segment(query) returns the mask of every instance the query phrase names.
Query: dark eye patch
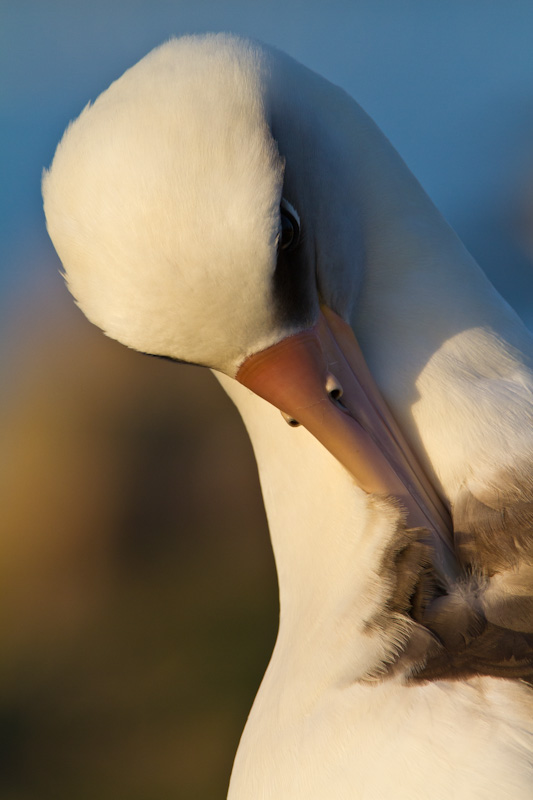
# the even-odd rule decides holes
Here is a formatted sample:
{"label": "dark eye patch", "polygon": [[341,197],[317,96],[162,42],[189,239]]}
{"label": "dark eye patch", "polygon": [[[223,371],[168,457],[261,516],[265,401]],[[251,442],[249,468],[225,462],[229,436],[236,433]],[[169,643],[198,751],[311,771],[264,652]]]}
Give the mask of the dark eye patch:
{"label": "dark eye patch", "polygon": [[288,253],[293,251],[298,246],[300,238],[300,225],[299,220],[293,208],[283,198],[280,207],[281,227],[279,243],[279,249]]}
{"label": "dark eye patch", "polygon": [[280,205],[280,235],[278,246],[277,264],[273,279],[274,283],[273,293],[280,321],[284,324],[313,324],[317,298],[316,284],[314,270],[314,257],[311,251],[311,242],[305,236],[304,228],[297,211],[283,198]]}

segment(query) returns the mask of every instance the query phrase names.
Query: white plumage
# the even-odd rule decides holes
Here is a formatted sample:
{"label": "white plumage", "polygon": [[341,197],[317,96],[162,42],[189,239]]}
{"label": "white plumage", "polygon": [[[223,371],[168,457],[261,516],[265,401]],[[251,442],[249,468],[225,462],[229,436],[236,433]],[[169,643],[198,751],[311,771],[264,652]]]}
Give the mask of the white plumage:
{"label": "white plumage", "polygon": [[[522,323],[494,290],[382,134],[349,96],[279,52],[232,37],[219,35],[172,40],[151,53],[116,82],[69,127],[42,182],[48,229],[63,263],[69,286],[83,311],[109,335],[139,350],[211,366],[240,410],[255,448],[277,566],[280,590],[280,628],[275,650],[253,707],[236,758],[229,793],[231,800],[299,800],[405,798],[412,800],[530,799],[533,791],[533,632],[532,342]],[[453,513],[455,564],[431,490],[417,489],[402,461],[403,444],[390,450],[372,422],[354,425],[348,389],[340,400],[329,386],[324,400],[280,409],[296,418],[316,405],[325,420],[334,402],[339,421],[369,457],[360,462],[323,445],[321,425],[290,428],[274,406],[250,391],[249,370],[297,343],[319,347],[315,326],[323,308],[333,328],[344,319],[358,336],[368,365],[419,462]],[[383,483],[408,506],[407,525],[428,525],[441,587],[428,583],[424,533],[405,531],[405,514],[396,499],[360,487],[378,486],[383,465]],[[326,356],[327,376],[341,368]],[[284,242],[284,224],[295,241]]]}

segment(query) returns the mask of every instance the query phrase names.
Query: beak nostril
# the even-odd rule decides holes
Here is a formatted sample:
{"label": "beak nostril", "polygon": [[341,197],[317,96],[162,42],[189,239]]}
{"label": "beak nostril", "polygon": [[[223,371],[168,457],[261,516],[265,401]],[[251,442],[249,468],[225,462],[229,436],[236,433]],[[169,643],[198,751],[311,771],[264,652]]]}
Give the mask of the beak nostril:
{"label": "beak nostril", "polygon": [[299,427],[300,423],[295,419],[289,415],[282,411],[280,413],[289,426],[294,427]]}
{"label": "beak nostril", "polygon": [[332,400],[339,400],[343,394],[343,390],[342,386],[336,377],[330,373],[329,373],[326,380],[325,388]]}

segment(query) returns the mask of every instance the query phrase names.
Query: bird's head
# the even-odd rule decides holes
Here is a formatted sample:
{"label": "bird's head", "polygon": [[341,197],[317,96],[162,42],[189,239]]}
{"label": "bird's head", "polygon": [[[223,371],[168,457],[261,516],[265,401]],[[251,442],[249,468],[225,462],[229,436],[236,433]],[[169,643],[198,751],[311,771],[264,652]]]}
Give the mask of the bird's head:
{"label": "bird's head", "polygon": [[[47,227],[63,264],[68,286],[84,313],[108,335],[137,350],[211,367],[234,377],[279,407],[286,415],[306,425],[349,468],[363,489],[400,494],[427,521],[427,499],[410,502],[414,489],[405,490],[404,459],[396,444],[382,444],[392,436],[386,410],[372,411],[370,380],[348,324],[361,277],[362,250],[353,177],[353,153],[344,147],[346,122],[352,111],[343,92],[278,52],[227,35],[174,39],[153,51],[114,83],[69,126],[42,181]],[[381,419],[382,432],[377,434],[374,413]]]}

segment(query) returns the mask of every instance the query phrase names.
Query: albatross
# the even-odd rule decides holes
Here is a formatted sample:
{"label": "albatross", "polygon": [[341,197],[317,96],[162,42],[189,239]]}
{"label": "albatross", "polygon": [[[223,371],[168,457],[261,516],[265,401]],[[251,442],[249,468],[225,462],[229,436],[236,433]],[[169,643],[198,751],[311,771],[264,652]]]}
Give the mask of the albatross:
{"label": "albatross", "polygon": [[42,180],[47,227],[62,263],[69,288],[86,316],[109,336],[138,351],[211,368],[240,411],[254,446],[278,573],[281,619],[275,647],[241,739],[230,780],[230,800],[373,800],[395,798],[414,800],[531,800],[533,793],[533,342],[522,322],[500,297],[377,126],[348,94],[274,48],[220,33],[174,39],[155,49],[116,81],[68,127]]}

